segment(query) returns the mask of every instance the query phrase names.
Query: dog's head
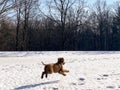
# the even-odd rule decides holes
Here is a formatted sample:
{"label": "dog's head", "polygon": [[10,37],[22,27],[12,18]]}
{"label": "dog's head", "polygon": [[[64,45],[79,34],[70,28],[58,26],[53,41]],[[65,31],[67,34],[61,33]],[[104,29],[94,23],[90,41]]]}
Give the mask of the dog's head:
{"label": "dog's head", "polygon": [[58,62],[56,63],[63,64],[64,66],[64,63],[65,65],[64,58],[60,57],[59,59],[58,57]]}

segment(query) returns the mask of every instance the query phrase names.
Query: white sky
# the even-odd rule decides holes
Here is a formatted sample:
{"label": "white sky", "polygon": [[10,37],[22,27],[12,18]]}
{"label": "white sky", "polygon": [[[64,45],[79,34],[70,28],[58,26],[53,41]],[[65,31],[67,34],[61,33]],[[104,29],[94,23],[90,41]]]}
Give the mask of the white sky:
{"label": "white sky", "polygon": [[[106,1],[108,5],[109,3],[109,5],[115,3],[116,1],[120,1],[120,0],[100,0],[102,1]],[[95,3],[97,0],[84,0],[91,4]]]}

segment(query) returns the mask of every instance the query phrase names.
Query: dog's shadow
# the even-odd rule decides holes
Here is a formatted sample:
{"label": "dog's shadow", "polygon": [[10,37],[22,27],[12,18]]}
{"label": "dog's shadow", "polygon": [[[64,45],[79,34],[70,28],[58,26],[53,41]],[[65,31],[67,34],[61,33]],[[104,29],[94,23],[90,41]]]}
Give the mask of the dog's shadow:
{"label": "dog's shadow", "polygon": [[57,83],[60,81],[58,80],[54,81],[45,82],[36,84],[34,84],[26,85],[15,88],[12,90],[22,90],[26,89],[35,88],[35,87],[44,85]]}

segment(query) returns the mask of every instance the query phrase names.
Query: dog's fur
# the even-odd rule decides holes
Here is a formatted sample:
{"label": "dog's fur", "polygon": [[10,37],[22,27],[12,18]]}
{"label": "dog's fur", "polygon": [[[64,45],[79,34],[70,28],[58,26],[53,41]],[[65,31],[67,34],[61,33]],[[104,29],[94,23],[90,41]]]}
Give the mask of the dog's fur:
{"label": "dog's fur", "polygon": [[45,67],[44,66],[44,71],[42,72],[41,79],[44,77],[44,73],[47,79],[48,74],[57,73],[61,74],[65,76],[66,76],[65,72],[69,72],[69,70],[64,70],[63,67],[64,63],[65,65],[64,58],[58,58],[58,62],[57,63],[45,64],[42,62],[42,63]]}

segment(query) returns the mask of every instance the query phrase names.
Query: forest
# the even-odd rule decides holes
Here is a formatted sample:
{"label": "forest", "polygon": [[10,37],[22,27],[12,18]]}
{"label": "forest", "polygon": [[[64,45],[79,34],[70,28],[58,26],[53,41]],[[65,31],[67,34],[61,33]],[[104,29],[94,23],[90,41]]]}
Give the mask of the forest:
{"label": "forest", "polygon": [[97,0],[93,4],[89,4],[87,1],[83,0],[0,0],[0,51],[119,51],[120,49],[120,2],[115,2],[111,5],[108,5],[106,1],[101,0]]}

